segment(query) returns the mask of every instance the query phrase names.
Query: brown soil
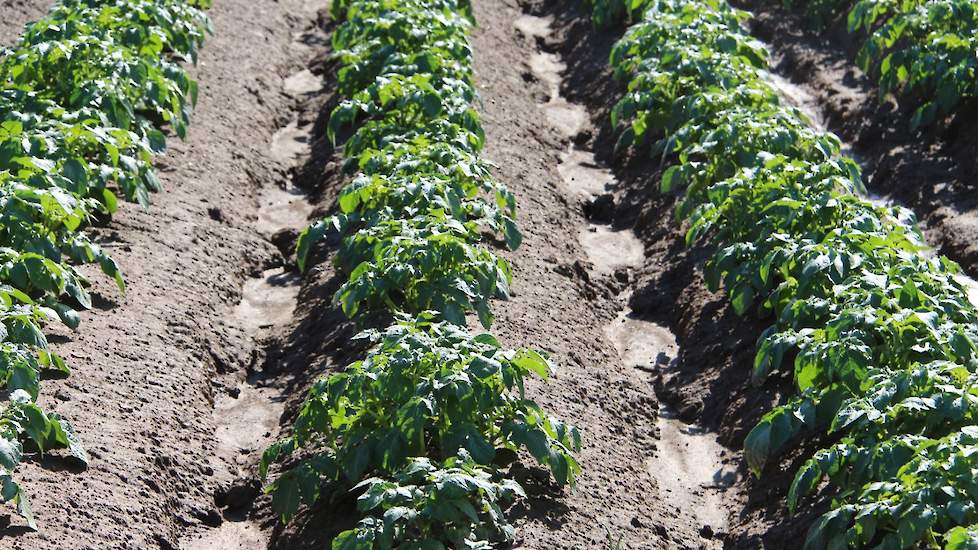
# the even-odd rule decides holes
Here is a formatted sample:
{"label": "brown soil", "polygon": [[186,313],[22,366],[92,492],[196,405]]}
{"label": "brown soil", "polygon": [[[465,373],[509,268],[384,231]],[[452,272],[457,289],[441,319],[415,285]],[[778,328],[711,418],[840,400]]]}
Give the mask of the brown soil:
{"label": "brown soil", "polygon": [[978,275],[978,197],[975,178],[978,136],[973,130],[978,116],[978,100],[961,102],[953,115],[917,131],[910,131],[910,120],[917,103],[912,97],[898,102],[892,97],[880,98],[875,81],[867,77],[853,62],[859,46],[858,38],[846,32],[844,16],[833,22],[825,32],[818,32],[807,27],[803,17],[768,0],[748,0],[742,3],[756,14],[752,21],[753,32],[772,46],[775,70],[810,92],[816,99],[827,127],[847,142],[864,168],[868,188],[872,193],[906,206],[916,212],[932,245],[941,253],[957,261],[973,276]]}
{"label": "brown soil", "polygon": [[14,43],[21,34],[26,23],[36,20],[45,14],[50,4],[48,0],[0,0],[0,47],[8,46]]}

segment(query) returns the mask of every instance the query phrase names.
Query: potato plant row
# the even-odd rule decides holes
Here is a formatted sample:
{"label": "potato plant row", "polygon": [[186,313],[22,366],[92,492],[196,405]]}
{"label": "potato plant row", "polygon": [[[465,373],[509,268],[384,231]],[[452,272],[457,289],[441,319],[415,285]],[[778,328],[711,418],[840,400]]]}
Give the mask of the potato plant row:
{"label": "potato plant row", "polygon": [[[823,446],[799,468],[788,493],[788,505],[793,511],[812,494],[832,495],[830,509],[810,527],[804,548],[977,548],[978,540],[978,313],[961,282],[958,266],[944,257],[930,257],[910,211],[861,198],[861,173],[854,161],[841,155],[837,137],[814,129],[802,113],[787,105],[761,76],[767,67],[766,49],[742,30],[746,14],[731,8],[724,0],[648,0],[610,56],[616,77],[628,81],[628,91],[613,109],[612,123],[619,132],[618,148],[640,148],[668,166],[660,180],[663,193],[679,192],[678,217],[687,223],[687,243],[708,242],[716,250],[703,269],[710,289],[724,288],[736,312],[774,318],[772,326],[759,337],[752,382],[761,385],[778,370],[790,369],[798,392],[765,415],[745,440],[745,457],[758,476],[793,442],[805,437]],[[607,14],[615,10],[599,4],[594,8]]]}
{"label": "potato plant row", "polygon": [[473,22],[468,2],[453,0],[335,0],[330,9],[340,23],[331,40],[340,64],[336,88],[344,99],[330,115],[327,131],[334,143],[342,141],[346,172],[351,178],[338,199],[338,213],[302,232],[297,245],[298,265],[305,270],[312,244],[332,231],[342,238],[334,263],[348,278],[333,299],[346,315],[357,320],[392,318],[392,324],[360,334],[373,345],[364,358],[316,381],[302,405],[290,435],[265,450],[260,475],[272,478],[267,487],[274,512],[287,522],[303,506],[316,504],[322,490],[357,493],[361,522],[333,539],[333,548],[491,548],[515,536],[500,507],[524,492],[518,483],[504,474],[521,452],[550,470],[559,484],[573,484],[581,469],[572,454],[580,448],[579,431],[554,418],[525,396],[524,381],[531,376],[547,378],[554,367],[545,355],[529,349],[506,350],[488,333],[474,333],[466,326],[470,314],[487,330],[493,324],[492,299],[507,299],[512,278],[511,265],[484,243],[489,238],[515,250],[521,243],[514,196],[490,174],[491,165],[479,156],[486,137],[473,104],[477,99],[467,34]]}
{"label": "potato plant row", "polygon": [[[856,60],[860,68],[878,82],[882,100],[893,94],[915,109],[911,121],[911,130],[932,123],[938,118],[952,113],[962,100],[978,96],[978,4],[971,0],[807,0],[781,0],[787,6],[801,5],[816,26],[823,26],[837,17],[845,17],[848,30],[862,43]],[[594,22],[601,27],[638,19],[651,0],[607,0],[592,3]]]}
{"label": "potato plant row", "polygon": [[[877,80],[883,97],[892,92],[918,104],[911,122],[913,128],[933,122],[937,117],[952,112],[962,98],[978,96],[978,4],[970,0],[825,0],[804,2],[803,6],[818,25],[840,15],[847,16],[848,30],[860,38],[862,45],[856,60],[860,67]],[[784,0],[787,5],[797,4],[797,0]]]}
{"label": "potato plant row", "polygon": [[5,397],[0,404],[0,500],[14,503],[31,528],[36,527],[26,496],[13,475],[25,452],[67,447],[71,455],[86,464],[88,459],[68,420],[37,405],[43,371],[69,372],[64,360],[49,348],[43,329],[45,323],[59,319],[74,330],[79,322],[78,309],[90,309],[89,282],[76,266],[95,262],[125,290],[119,266],[82,231],[94,216],[107,216],[117,209],[118,194],[147,206],[149,193],[161,187],[151,165],[153,155],[164,150],[166,125],[184,137],[198,89],[179,64],[193,60],[210,24],[204,12],[210,0],[65,0],[55,5],[45,17],[29,26],[16,44],[0,51],[0,307],[0,387]]}

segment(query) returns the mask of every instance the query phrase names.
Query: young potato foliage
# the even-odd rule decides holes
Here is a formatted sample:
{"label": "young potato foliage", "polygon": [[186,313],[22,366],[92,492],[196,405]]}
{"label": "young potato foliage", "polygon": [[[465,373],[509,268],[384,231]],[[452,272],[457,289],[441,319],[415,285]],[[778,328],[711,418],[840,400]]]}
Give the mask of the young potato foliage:
{"label": "young potato foliage", "polygon": [[316,382],[300,411],[291,435],[266,449],[260,468],[264,478],[278,462],[283,466],[265,490],[272,494],[272,509],[285,521],[318,499],[324,482],[362,492],[358,508],[366,516],[355,529],[340,534],[332,543],[333,549],[416,548],[490,548],[513,541],[513,530],[502,515],[500,504],[524,493],[501,473],[522,451],[550,470],[558,483],[573,485],[581,470],[573,455],[582,446],[579,431],[552,417],[524,395],[524,379],[531,374],[547,379],[552,366],[542,354],[528,349],[504,350],[490,334],[471,335],[467,315],[474,312],[487,330],[493,323],[491,300],[509,298],[512,267],[481,242],[488,233],[513,250],[521,245],[514,195],[491,176],[489,163],[478,156],[486,139],[478,115],[467,34],[472,22],[467,3],[450,0],[341,0],[333,3],[333,15],[343,21],[332,37],[340,64],[338,88],[346,98],[332,112],[326,130],[333,143],[343,140],[344,170],[354,178],[339,194],[338,214],[313,224],[299,235],[295,256],[300,269],[306,269],[312,244],[333,230],[342,237],[334,262],[349,276],[333,300],[349,318],[377,309],[394,315],[395,323],[383,330],[364,333],[376,343],[366,358]]}
{"label": "young potato foliage", "polygon": [[343,16],[347,19],[334,34],[333,44],[346,64],[340,72],[340,87],[352,95],[332,112],[328,125],[329,137],[335,141],[343,128],[356,128],[343,147],[348,167],[363,171],[340,195],[341,216],[315,224],[301,234],[296,247],[299,266],[305,268],[311,245],[334,227],[345,237],[337,261],[351,276],[335,298],[347,315],[354,316],[366,309],[381,308],[407,312],[438,311],[450,321],[464,326],[467,312],[476,312],[486,329],[492,324],[491,297],[506,299],[511,278],[509,265],[478,244],[483,229],[500,235],[512,250],[523,240],[515,221],[515,200],[476,157],[485,139],[473,104],[476,96],[472,81],[470,53],[465,36],[471,23],[453,3],[411,2],[396,6],[380,2],[351,3]]}
{"label": "young potato foliage", "polygon": [[[436,312],[425,312],[415,317],[400,314],[398,322],[382,332],[368,331],[361,336],[377,343],[364,360],[351,364],[343,372],[324,377],[313,385],[289,436],[269,449],[262,460],[262,471],[285,455],[307,448],[319,452],[311,460],[320,476],[355,483],[366,475],[392,475],[414,457],[428,457],[438,463],[465,450],[475,463],[486,467],[511,462],[522,449],[550,469],[560,484],[572,484],[581,470],[571,453],[580,449],[579,432],[548,415],[524,394],[524,382],[527,376],[549,377],[552,366],[545,357],[529,349],[504,350],[491,334],[471,335],[465,328],[437,319]],[[311,505],[318,493],[319,479],[306,477],[308,461],[280,475],[270,486],[275,512],[287,519],[295,514],[298,504],[290,495],[309,495],[302,500]]]}
{"label": "young potato foliage", "polygon": [[[978,96],[978,6],[971,0],[860,0],[855,2],[838,0],[822,0],[804,3],[805,10],[811,14],[816,25],[834,17],[846,17],[849,32],[862,42],[856,60],[862,70],[877,79],[882,100],[894,93],[916,107],[910,123],[912,129],[932,123],[940,116],[950,114],[963,99]],[[797,4],[796,0],[784,0],[787,5]]]}
{"label": "young potato foliage", "polygon": [[69,371],[64,361],[49,349],[43,330],[45,323],[58,319],[74,330],[80,322],[76,308],[91,308],[87,282],[74,264],[95,263],[124,290],[123,276],[115,261],[81,231],[95,213],[110,214],[117,209],[117,192],[145,206],[149,204],[149,193],[162,188],[151,167],[152,156],[165,148],[164,123],[183,137],[198,87],[176,63],[194,60],[210,24],[203,11],[208,1],[158,0],[65,0],[56,4],[44,18],[28,26],[23,36],[10,48],[0,49],[0,309],[0,386],[5,396],[0,408],[0,501],[13,502],[30,527],[36,528],[26,495],[13,477],[26,441],[40,452],[63,446],[83,464],[88,460],[68,422],[37,407],[42,370]]}
{"label": "young potato foliage", "polygon": [[765,415],[745,440],[745,457],[757,475],[795,438],[825,433],[833,444],[817,452],[797,473],[787,498],[792,511],[826,479],[834,499],[830,510],[811,526],[804,548],[974,548],[975,539],[978,456],[972,449],[978,428],[978,345],[978,313],[960,279],[960,268],[945,258],[930,258],[911,212],[901,208],[882,206],[860,197],[861,175],[854,161],[841,156],[838,138],[813,130],[798,111],[786,107],[761,76],[766,64],[763,49],[741,29],[744,14],[713,0],[661,0],[646,3],[642,20],[627,31],[610,56],[617,77],[629,80],[629,92],[614,109],[612,123],[620,130],[620,147],[644,146],[669,166],[662,175],[662,191],[683,193],[676,213],[688,223],[687,242],[708,241],[717,249],[705,266],[705,278],[712,289],[724,288],[736,313],[772,316],[775,322],[759,339],[752,379],[760,385],[777,369],[791,369],[798,393]]}
{"label": "young potato foliage", "polygon": [[343,550],[370,550],[374,548],[424,549],[465,548],[487,550],[495,547],[492,543],[503,544],[512,543],[515,531],[507,521],[499,506],[517,496],[526,497],[519,484],[509,479],[496,480],[494,475],[478,465],[466,451],[461,450],[457,457],[449,457],[442,465],[427,458],[412,458],[407,465],[389,478],[370,478],[360,483],[357,488],[366,490],[358,499],[358,510],[368,515],[354,529],[343,532],[337,537],[334,547]]}
{"label": "young potato foliage", "polygon": [[489,302],[492,297],[508,299],[512,275],[509,264],[484,248],[471,244],[477,226],[474,222],[462,223],[436,208],[427,214],[407,219],[392,218],[357,232],[343,243],[339,260],[351,267],[349,279],[336,293],[335,300],[349,317],[356,315],[364,305],[375,307],[389,306],[392,311],[418,312],[428,310],[438,311],[446,320],[461,326],[465,326],[465,312],[475,310],[484,328],[490,328],[493,318]]}

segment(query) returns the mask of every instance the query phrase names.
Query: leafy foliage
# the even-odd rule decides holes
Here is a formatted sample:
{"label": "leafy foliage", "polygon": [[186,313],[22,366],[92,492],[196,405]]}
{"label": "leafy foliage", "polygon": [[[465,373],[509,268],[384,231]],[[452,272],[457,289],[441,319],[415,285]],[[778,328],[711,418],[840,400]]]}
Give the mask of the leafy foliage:
{"label": "leafy foliage", "polygon": [[333,15],[343,21],[331,39],[339,60],[338,89],[346,97],[331,114],[326,131],[335,144],[343,137],[344,168],[353,178],[340,194],[337,214],[304,230],[297,244],[297,264],[305,270],[313,243],[333,230],[342,237],[334,262],[349,276],[333,300],[351,318],[376,309],[394,314],[394,325],[362,334],[376,345],[364,359],[315,382],[299,413],[290,436],[267,448],[260,467],[263,478],[277,462],[286,465],[267,486],[273,509],[284,521],[318,500],[324,481],[360,492],[359,509],[368,517],[333,540],[333,548],[491,548],[514,537],[499,505],[524,492],[501,472],[523,452],[549,469],[559,484],[573,484],[581,470],[573,455],[582,446],[579,431],[552,417],[524,395],[524,380],[532,374],[547,379],[553,367],[545,356],[530,349],[506,350],[489,334],[472,335],[467,328],[468,314],[475,314],[486,330],[493,324],[491,299],[508,299],[513,275],[509,264],[481,242],[489,234],[514,251],[521,243],[514,196],[490,174],[491,166],[478,156],[485,140],[478,114],[467,34],[471,21],[468,5],[451,0],[347,0],[333,3]]}
{"label": "leafy foliage", "polygon": [[849,31],[860,36],[862,45],[857,57],[858,66],[877,79],[883,97],[893,92],[916,102],[916,110],[911,121],[913,128],[932,123],[939,116],[951,113],[963,98],[978,96],[978,7],[972,0],[861,0],[854,2],[838,0],[823,0],[819,2],[805,2],[805,8],[820,22],[840,12],[846,13]]}
{"label": "leafy foliage", "polygon": [[507,262],[478,245],[483,229],[498,233],[512,249],[523,240],[515,223],[515,201],[511,193],[492,178],[487,165],[476,158],[485,140],[478,115],[471,105],[476,96],[466,35],[470,22],[453,2],[410,2],[394,5],[381,2],[356,2],[344,13],[337,3],[333,12],[346,19],[333,35],[333,46],[344,66],[339,72],[338,88],[352,95],[332,111],[327,132],[334,141],[344,128],[356,126],[343,148],[348,170],[361,172],[342,192],[339,205],[342,215],[311,227],[300,236],[297,259],[304,268],[311,244],[332,228],[344,234],[344,243],[337,260],[351,276],[335,297],[350,317],[364,310],[363,305],[409,312],[437,310],[453,323],[464,324],[466,312],[476,311],[487,329],[491,323],[490,298],[507,298],[511,275]]}
{"label": "leafy foliage", "polygon": [[[548,360],[533,350],[503,350],[494,338],[486,333],[474,337],[465,329],[444,321],[437,321],[435,312],[426,312],[414,318],[401,314],[398,322],[381,333],[370,330],[360,336],[377,342],[365,359],[349,366],[345,371],[320,379],[312,388],[299,413],[292,435],[269,449],[262,462],[263,472],[275,460],[304,447],[323,448],[323,454],[311,459],[310,466],[325,477],[356,482],[371,471],[390,475],[402,468],[411,457],[428,456],[439,462],[463,450],[480,465],[510,462],[521,448],[551,469],[559,483],[571,483],[581,470],[570,452],[581,447],[578,431],[550,417],[537,405],[525,397],[523,387],[526,376],[547,377],[552,368]],[[282,475],[271,486],[276,495],[294,492],[283,485],[301,483],[301,478]],[[278,514],[290,518],[296,510],[289,501],[274,504]],[[300,488],[299,493],[310,494],[315,487]]]}
{"label": "leafy foliage", "polygon": [[414,458],[391,479],[371,478],[359,483],[366,491],[358,499],[359,510],[370,515],[362,520],[356,528],[339,535],[333,547],[343,550],[389,549],[394,547],[408,549],[445,549],[447,543],[451,548],[492,549],[492,542],[509,543],[514,539],[514,530],[505,519],[500,504],[517,496],[525,496],[519,484],[509,479],[497,480],[475,462],[467,452],[461,450],[458,457],[451,457],[442,464],[432,463],[428,458]]}
{"label": "leafy foliage", "polygon": [[116,211],[119,191],[128,199],[148,206],[150,192],[161,189],[151,166],[152,156],[165,148],[164,124],[184,136],[198,88],[178,64],[194,60],[210,24],[203,10],[207,1],[149,0],[67,0],[55,5],[44,18],[28,26],[20,40],[9,49],[0,49],[0,302],[0,386],[8,396],[0,410],[0,501],[12,501],[33,529],[34,522],[26,496],[12,477],[22,456],[24,439],[40,452],[62,446],[83,463],[88,461],[68,421],[37,407],[42,370],[69,371],[64,361],[47,347],[43,324],[58,319],[74,330],[80,322],[77,310],[91,307],[87,279],[74,267],[80,263],[96,263],[124,290],[122,274],[114,260],[81,231],[93,216]]}
{"label": "leafy foliage", "polygon": [[826,432],[832,445],[817,452],[797,473],[788,497],[792,510],[827,480],[835,496],[832,508],[810,528],[805,548],[975,547],[978,456],[973,449],[978,428],[978,395],[974,390],[978,367],[978,313],[960,282],[959,267],[944,258],[930,258],[909,210],[876,204],[859,197],[861,175],[854,161],[841,156],[838,138],[812,130],[802,114],[786,106],[760,76],[767,64],[763,48],[741,29],[745,14],[715,0],[660,0],[648,3],[641,22],[630,28],[610,55],[617,77],[629,79],[629,91],[612,112],[621,147],[646,146],[668,166],[660,182],[664,192],[682,192],[677,214],[688,223],[687,242],[708,241],[717,248],[704,267],[709,287],[725,289],[737,314],[772,316],[775,322],[759,339],[752,380],[762,385],[774,370],[791,369],[799,393],[763,417],[744,442],[749,466],[758,474],[795,438]]}
{"label": "leafy foliage", "polygon": [[607,28],[619,25],[623,23],[632,24],[641,20],[643,12],[650,6],[654,4],[654,0],[588,0],[592,13],[592,21],[598,28]]}

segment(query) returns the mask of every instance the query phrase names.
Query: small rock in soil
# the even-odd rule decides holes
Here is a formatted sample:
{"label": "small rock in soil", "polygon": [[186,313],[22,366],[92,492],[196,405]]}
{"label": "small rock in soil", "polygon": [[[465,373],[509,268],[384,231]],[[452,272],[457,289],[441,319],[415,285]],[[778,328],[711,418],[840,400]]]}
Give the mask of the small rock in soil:
{"label": "small rock in soil", "polygon": [[291,228],[286,228],[278,231],[270,237],[271,242],[285,257],[289,257],[294,249],[295,243],[298,237],[298,230]]}
{"label": "small rock in soil", "polygon": [[630,278],[630,274],[628,269],[624,268],[617,268],[614,273],[614,277],[616,281],[623,284],[627,284]]}
{"label": "small rock in soil", "polygon": [[579,278],[586,283],[591,283],[590,271],[594,266],[588,262],[583,261],[579,259],[574,261],[574,269],[578,277]]}
{"label": "small rock in soil", "polygon": [[223,522],[223,518],[217,510],[213,509],[209,509],[202,517],[197,517],[206,525],[212,527],[216,527],[220,526]]}
{"label": "small rock in soil", "polygon": [[572,266],[568,264],[560,264],[554,267],[554,271],[559,274],[566,277],[571,278],[574,276],[574,270]]}
{"label": "small rock in soil", "polygon": [[584,208],[585,216],[591,221],[597,223],[611,223],[613,219],[615,208],[613,195],[607,193],[596,197],[585,203]]}
{"label": "small rock in soil", "polygon": [[154,537],[156,541],[159,545],[162,550],[176,550],[176,548],[166,535],[155,533]]}
{"label": "small rock in soil", "polygon": [[587,129],[578,133],[573,137],[573,141],[576,146],[581,147],[585,145],[590,141],[593,136],[591,130]]}

